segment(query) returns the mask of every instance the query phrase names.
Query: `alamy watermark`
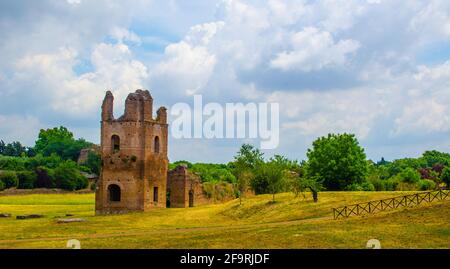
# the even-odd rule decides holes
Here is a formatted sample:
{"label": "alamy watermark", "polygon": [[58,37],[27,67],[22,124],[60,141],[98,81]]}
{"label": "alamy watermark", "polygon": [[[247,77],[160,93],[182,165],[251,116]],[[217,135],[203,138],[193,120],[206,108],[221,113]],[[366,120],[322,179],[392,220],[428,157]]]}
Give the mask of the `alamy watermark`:
{"label": "alamy watermark", "polygon": [[260,139],[260,149],[274,149],[278,147],[279,141],[279,103],[227,103],[223,105],[214,102],[203,104],[203,99],[201,95],[194,95],[193,108],[187,103],[177,103],[171,106],[170,113],[173,120],[171,124],[171,131],[172,137],[176,139],[187,138],[228,139]]}

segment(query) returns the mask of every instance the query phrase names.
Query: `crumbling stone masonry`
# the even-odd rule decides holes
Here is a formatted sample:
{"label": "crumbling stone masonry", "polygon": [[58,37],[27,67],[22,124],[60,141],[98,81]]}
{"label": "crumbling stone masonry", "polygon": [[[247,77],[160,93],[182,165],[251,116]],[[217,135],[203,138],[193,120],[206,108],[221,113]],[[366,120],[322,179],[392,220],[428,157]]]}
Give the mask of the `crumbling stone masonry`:
{"label": "crumbling stone masonry", "polygon": [[101,146],[102,166],[101,173],[96,190],[96,214],[102,214],[121,213],[135,211],[145,211],[157,207],[166,207],[166,191],[168,163],[168,129],[166,108],[162,107],[158,109],[156,119],[153,118],[153,100],[148,90],[138,90],[134,93],[130,93],[126,99],[124,114],[116,120],[113,115],[113,108],[114,98],[111,92],[107,92],[102,105],[101,128]]}
{"label": "crumbling stone masonry", "polygon": [[167,207],[176,207],[180,208],[188,207],[192,207],[208,203],[208,201],[203,192],[200,177],[193,173],[188,171],[188,169],[184,166],[181,165],[168,172],[167,193]]}

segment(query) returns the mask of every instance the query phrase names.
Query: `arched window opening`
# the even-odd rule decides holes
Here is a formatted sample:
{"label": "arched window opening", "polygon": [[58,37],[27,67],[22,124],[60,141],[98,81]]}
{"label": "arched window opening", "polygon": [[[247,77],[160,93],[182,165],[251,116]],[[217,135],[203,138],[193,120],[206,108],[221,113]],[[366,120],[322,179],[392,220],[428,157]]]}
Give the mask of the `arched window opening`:
{"label": "arched window opening", "polygon": [[111,141],[112,153],[115,153],[119,151],[120,149],[120,137],[116,135],[114,135],[111,137]]}
{"label": "arched window opening", "polygon": [[159,138],[157,135],[154,140],[154,151],[155,153],[159,153],[160,151],[160,143]]}
{"label": "arched window opening", "polygon": [[120,202],[121,198],[121,190],[119,186],[115,184],[112,184],[108,186],[109,200],[109,201],[116,202]]}

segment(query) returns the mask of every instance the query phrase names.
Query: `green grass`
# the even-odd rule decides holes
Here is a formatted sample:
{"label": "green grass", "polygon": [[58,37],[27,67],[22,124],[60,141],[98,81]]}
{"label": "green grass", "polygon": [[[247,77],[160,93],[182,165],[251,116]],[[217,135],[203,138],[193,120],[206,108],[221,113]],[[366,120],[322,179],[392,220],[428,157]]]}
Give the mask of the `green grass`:
{"label": "green grass", "polygon": [[[369,216],[357,217],[341,220],[333,220],[331,208],[366,201],[402,195],[408,192],[321,192],[319,196],[319,203],[313,203],[310,196],[296,197],[290,193],[277,194],[275,203],[271,203],[271,195],[260,195],[243,199],[243,204],[239,206],[239,200],[230,201],[226,203],[181,209],[156,209],[150,212],[119,215],[94,216],[94,194],[45,194],[6,196],[0,196],[0,213],[12,213],[14,218],[0,218],[0,248],[64,248],[68,239],[79,239],[83,248],[364,248],[368,239],[375,238],[380,240],[383,248],[450,248],[450,201],[435,202],[417,207],[379,213]],[[65,215],[69,214],[86,219],[86,222],[62,224],[57,224],[56,219]],[[16,220],[15,216],[21,214],[44,214],[46,218],[38,219]]]}

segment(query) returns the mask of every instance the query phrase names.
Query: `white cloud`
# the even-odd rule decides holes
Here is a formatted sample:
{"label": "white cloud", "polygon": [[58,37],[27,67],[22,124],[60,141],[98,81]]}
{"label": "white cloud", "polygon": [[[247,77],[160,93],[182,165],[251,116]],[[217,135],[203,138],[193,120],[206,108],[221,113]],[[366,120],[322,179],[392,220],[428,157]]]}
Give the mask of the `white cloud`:
{"label": "white cloud", "polygon": [[388,112],[387,105],[384,101],[385,97],[383,92],[374,90],[370,93],[361,89],[355,89],[347,91],[315,92],[310,91],[304,92],[285,92],[277,91],[268,96],[267,101],[280,103],[281,112],[286,118],[282,126],[286,130],[292,129],[297,131],[297,133],[310,137],[316,137],[332,133],[352,132],[356,134],[359,139],[365,139],[370,133],[376,119],[383,116]]}
{"label": "white cloud", "polygon": [[360,46],[357,41],[349,39],[335,42],[329,32],[323,31],[313,27],[305,27],[302,31],[292,34],[289,39],[292,50],[280,52],[271,62],[271,66],[283,70],[297,69],[305,72],[321,69],[326,67],[344,65],[346,62],[348,54],[355,52]]}
{"label": "white cloud", "polygon": [[9,143],[13,141],[18,141],[25,145],[30,146],[34,145],[34,142],[36,139],[40,129],[45,127],[36,117],[28,115],[0,115],[0,140],[6,141],[4,142]]}
{"label": "white cloud", "polygon": [[433,36],[439,35],[450,36],[450,15],[448,11],[450,7],[450,3],[445,0],[430,0],[432,1],[427,1],[421,4],[420,10],[412,18],[409,25],[410,29],[409,30],[415,31],[419,33],[424,34],[423,37],[428,39],[433,38]]}
{"label": "white cloud", "polygon": [[[72,70],[78,61],[76,51],[71,48],[61,48],[58,52],[51,54],[43,54],[29,55],[19,60],[17,66],[16,80],[37,80],[36,87],[42,90],[42,98],[49,98],[51,109],[56,112],[80,118],[85,118],[97,112],[103,96],[106,89],[111,89],[117,96],[119,100],[123,99],[129,92],[138,88],[144,88],[144,82],[148,75],[146,67],[141,62],[134,60],[128,47],[123,44],[112,44],[100,43],[95,46],[91,56],[91,61],[94,71],[78,75]],[[123,106],[118,101],[119,108]]]}
{"label": "white cloud", "polygon": [[[121,113],[122,100],[128,92],[150,85],[156,101],[169,105],[177,101],[185,101],[194,93],[202,93],[206,99],[222,103],[231,101],[254,102],[270,100],[280,102],[283,129],[281,137],[291,136],[289,141],[280,140],[287,154],[295,155],[295,147],[304,147],[316,136],[332,132],[355,132],[362,141],[372,141],[377,149],[390,149],[389,152],[401,152],[399,143],[410,139],[411,151],[424,149],[424,144],[413,137],[417,134],[433,139],[449,134],[450,74],[450,63],[438,64],[446,61],[444,53],[437,53],[434,45],[441,47],[449,42],[450,3],[444,0],[419,1],[411,0],[405,6],[404,1],[360,0],[317,1],[289,0],[248,1],[232,0],[221,1],[214,10],[215,3],[206,2],[102,1],[71,0],[62,4],[44,1],[24,6],[12,2],[0,10],[0,38],[0,98],[5,101],[0,108],[0,114],[22,117],[31,114],[46,124],[64,123],[83,126],[85,134],[97,128],[100,104],[106,89],[113,89],[116,99],[116,113]],[[174,156],[190,158],[185,150]],[[19,109],[25,99],[26,111]],[[435,144],[444,145],[445,141],[439,140]],[[217,144],[209,143],[208,150]],[[424,54],[420,49],[428,49]],[[439,63],[433,66],[429,62]]]}
{"label": "white cloud", "polygon": [[187,95],[192,95],[203,89],[213,72],[217,61],[216,56],[209,51],[207,47],[216,33],[224,26],[224,22],[218,21],[218,22],[196,25],[192,27],[187,35],[182,41],[168,45],[165,49],[164,54],[164,59],[153,68],[150,81],[155,80],[163,81],[161,87],[169,87],[172,91]]}
{"label": "white cloud", "polygon": [[72,5],[77,5],[81,3],[81,0],[67,0],[67,4],[68,3]]}
{"label": "white cloud", "polygon": [[408,134],[412,133],[417,134],[425,134],[446,132],[450,130],[450,111],[449,107],[450,99],[450,60],[445,63],[431,67],[423,66],[419,66],[417,72],[411,75],[413,79],[413,85],[405,89],[407,94],[403,96],[405,103],[400,114],[395,119],[396,127],[391,133],[395,136]]}
{"label": "white cloud", "polygon": [[132,42],[137,44],[141,44],[141,39],[138,35],[131,31],[125,28],[121,27],[114,27],[111,32],[111,36],[119,42],[122,43],[127,41]]}
{"label": "white cloud", "polygon": [[192,45],[201,45],[205,46],[209,44],[211,40],[216,34],[225,24],[223,21],[216,21],[218,22],[214,22],[196,25],[192,27],[191,28],[189,32],[185,38],[186,42]]}

